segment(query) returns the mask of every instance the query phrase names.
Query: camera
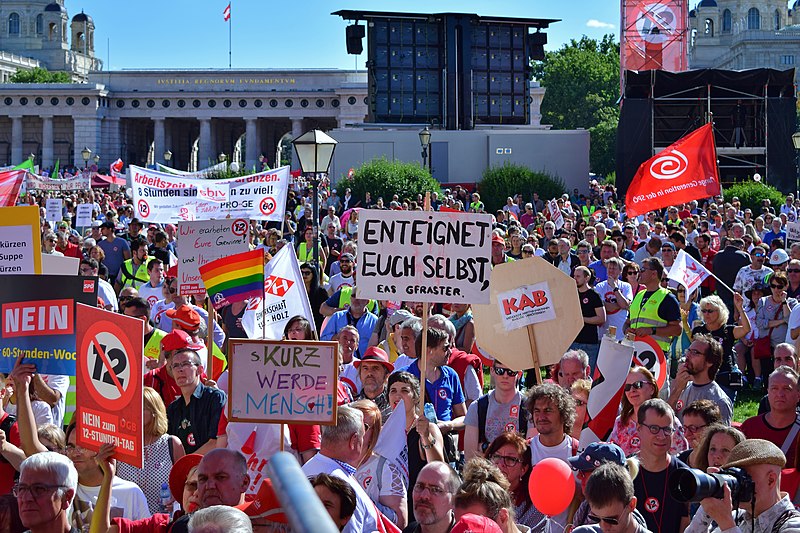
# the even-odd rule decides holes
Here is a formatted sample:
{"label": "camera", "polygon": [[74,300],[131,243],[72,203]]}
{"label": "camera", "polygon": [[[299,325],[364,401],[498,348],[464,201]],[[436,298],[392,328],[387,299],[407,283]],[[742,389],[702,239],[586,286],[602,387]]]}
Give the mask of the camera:
{"label": "camera", "polygon": [[671,496],[676,500],[683,503],[690,502],[698,502],[706,498],[711,497],[722,499],[724,494],[724,485],[729,485],[733,502],[748,502],[753,499],[755,486],[753,480],[742,468],[730,468],[721,470],[717,473],[709,474],[698,469],[688,468],[678,468],[669,478],[668,483]]}

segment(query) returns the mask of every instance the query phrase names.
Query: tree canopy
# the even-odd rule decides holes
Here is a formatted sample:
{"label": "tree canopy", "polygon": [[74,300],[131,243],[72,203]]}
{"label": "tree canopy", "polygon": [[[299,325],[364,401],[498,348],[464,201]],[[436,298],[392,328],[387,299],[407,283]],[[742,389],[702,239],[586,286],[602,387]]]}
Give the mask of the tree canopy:
{"label": "tree canopy", "polygon": [[71,76],[65,72],[57,71],[51,72],[44,68],[38,67],[31,70],[19,70],[12,75],[9,79],[9,83],[72,83]]}
{"label": "tree canopy", "polygon": [[558,50],[546,53],[545,61],[537,61],[532,64],[533,75],[546,90],[542,106],[542,123],[551,125],[556,129],[589,129],[591,136],[590,162],[592,171],[606,175],[615,169],[614,157],[616,132],[619,115],[618,102],[620,85],[619,44],[614,35],[607,34],[600,41],[584,36],[577,40],[573,39]]}

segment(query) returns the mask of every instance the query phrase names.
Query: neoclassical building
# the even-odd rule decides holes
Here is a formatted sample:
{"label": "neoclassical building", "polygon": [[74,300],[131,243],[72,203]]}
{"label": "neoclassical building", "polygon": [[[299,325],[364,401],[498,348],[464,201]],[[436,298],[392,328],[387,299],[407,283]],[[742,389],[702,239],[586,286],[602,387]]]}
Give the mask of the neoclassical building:
{"label": "neoclassical building", "polygon": [[689,65],[691,69],[712,68],[736,70],[764,67],[787,69],[796,67],[800,61],[800,0],[795,0],[790,10],[786,0],[701,0],[689,14],[689,25],[691,33],[689,52]]}

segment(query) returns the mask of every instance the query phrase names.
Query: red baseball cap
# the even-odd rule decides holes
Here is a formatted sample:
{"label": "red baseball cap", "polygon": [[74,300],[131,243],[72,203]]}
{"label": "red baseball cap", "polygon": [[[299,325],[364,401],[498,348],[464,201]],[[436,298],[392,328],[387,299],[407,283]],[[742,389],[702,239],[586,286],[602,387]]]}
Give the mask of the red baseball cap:
{"label": "red baseball cap", "polygon": [[451,530],[451,533],[502,533],[502,530],[497,523],[485,516],[468,513],[460,518]]}
{"label": "red baseball cap", "polygon": [[183,329],[191,331],[198,329],[201,323],[201,318],[198,312],[193,309],[191,305],[185,304],[177,308],[168,310],[164,313],[172,320],[174,325],[178,325]]}
{"label": "red baseball cap", "polygon": [[501,244],[505,246],[506,242],[505,241],[501,236],[496,233],[493,233],[492,236],[492,241],[491,239],[492,244],[497,243]]}
{"label": "red baseball cap", "polygon": [[203,348],[203,346],[195,342],[189,334],[182,330],[174,330],[163,337],[161,341],[161,347],[163,351],[168,352],[186,348],[196,349],[195,350]]}

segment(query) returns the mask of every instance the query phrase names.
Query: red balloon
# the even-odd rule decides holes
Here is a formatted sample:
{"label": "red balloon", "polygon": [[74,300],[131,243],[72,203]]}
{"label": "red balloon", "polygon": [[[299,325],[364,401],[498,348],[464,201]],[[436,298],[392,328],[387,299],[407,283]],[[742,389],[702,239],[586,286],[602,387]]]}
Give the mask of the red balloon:
{"label": "red balloon", "polygon": [[566,510],[573,498],[575,489],[575,481],[570,467],[565,461],[554,458],[547,458],[534,465],[529,480],[529,492],[532,502],[537,509],[544,514],[551,517],[559,514]]}

